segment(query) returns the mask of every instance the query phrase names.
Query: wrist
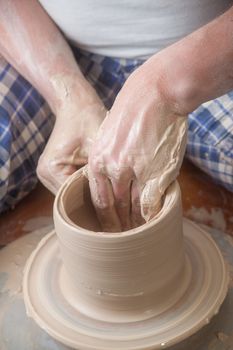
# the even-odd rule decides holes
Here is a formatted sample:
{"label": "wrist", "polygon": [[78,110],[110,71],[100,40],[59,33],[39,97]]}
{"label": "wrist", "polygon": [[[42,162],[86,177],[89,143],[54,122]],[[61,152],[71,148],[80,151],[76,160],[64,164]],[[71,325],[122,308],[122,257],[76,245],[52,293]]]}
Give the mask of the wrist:
{"label": "wrist", "polygon": [[64,73],[59,74],[54,74],[50,79],[51,88],[52,86],[51,93],[49,99],[49,103],[55,115],[59,115],[61,110],[66,110],[71,108],[71,106],[75,106],[75,109],[82,109],[86,106],[96,104],[96,103],[101,104],[101,102],[92,86],[89,83],[82,75],[78,73],[74,74]]}
{"label": "wrist", "polygon": [[206,99],[202,98],[207,94],[205,92],[206,88],[203,83],[201,87],[199,80],[195,73],[188,65],[186,66],[181,53],[178,52],[174,55],[168,53],[161,55],[155,55],[159,57],[152,58],[152,63],[155,70],[155,76],[157,88],[172,111],[179,115],[186,115],[190,113],[200,105]]}

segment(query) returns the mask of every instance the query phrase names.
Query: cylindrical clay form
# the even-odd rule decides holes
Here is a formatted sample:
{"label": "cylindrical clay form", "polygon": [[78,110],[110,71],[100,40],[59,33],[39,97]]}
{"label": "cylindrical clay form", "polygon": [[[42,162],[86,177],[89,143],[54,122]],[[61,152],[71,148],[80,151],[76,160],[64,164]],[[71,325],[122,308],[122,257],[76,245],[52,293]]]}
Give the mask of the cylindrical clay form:
{"label": "cylindrical clay form", "polygon": [[101,232],[90,197],[88,182],[82,170],[78,170],[61,189],[56,198],[54,206],[54,221],[62,258],[64,265],[61,284],[65,299],[83,313],[94,318],[110,322],[123,322],[146,319],[164,311],[177,301],[185,291],[190,274],[189,265],[185,260],[183,242],[181,200],[178,182],[173,183],[166,191],[163,207],[159,215],[147,223],[135,229],[118,233]]}

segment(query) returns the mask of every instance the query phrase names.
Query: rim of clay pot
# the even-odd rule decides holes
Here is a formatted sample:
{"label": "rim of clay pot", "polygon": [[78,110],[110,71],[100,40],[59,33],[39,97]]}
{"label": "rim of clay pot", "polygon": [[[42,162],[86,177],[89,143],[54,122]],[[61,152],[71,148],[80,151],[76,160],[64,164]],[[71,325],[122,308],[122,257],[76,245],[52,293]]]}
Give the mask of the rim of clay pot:
{"label": "rim of clay pot", "polygon": [[180,193],[180,189],[177,179],[169,185],[165,193],[162,207],[159,213],[149,221],[135,228],[126,231],[118,232],[96,231],[90,230],[84,227],[79,225],[72,220],[69,216],[64,206],[64,196],[69,194],[64,194],[64,190],[69,191],[70,187],[77,181],[82,178],[88,181],[86,174],[86,166],[78,170],[68,178],[59,190],[56,196],[54,203],[53,212],[54,220],[58,220],[67,227],[72,228],[78,228],[78,233],[86,236],[90,236],[97,235],[98,237],[119,238],[137,234],[141,232],[144,228],[149,229],[156,224],[158,229],[158,225],[163,223],[165,217],[173,215],[173,211],[171,210],[179,201]]}

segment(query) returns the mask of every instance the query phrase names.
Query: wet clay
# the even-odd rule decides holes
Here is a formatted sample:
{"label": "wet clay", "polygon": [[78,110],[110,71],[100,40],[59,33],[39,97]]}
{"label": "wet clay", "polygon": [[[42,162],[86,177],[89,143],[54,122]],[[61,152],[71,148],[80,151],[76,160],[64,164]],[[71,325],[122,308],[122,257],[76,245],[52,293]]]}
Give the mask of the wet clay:
{"label": "wet clay", "polygon": [[190,270],[185,262],[182,227],[181,203],[179,187],[177,183],[173,183],[167,191],[164,205],[158,216],[149,222],[135,229],[117,233],[102,232],[91,201],[87,179],[80,171],[70,180],[57,197],[54,207],[54,217],[55,227],[59,240],[59,244],[64,265],[64,275],[63,292],[72,305],[90,316],[107,321],[116,321],[137,320],[148,318],[146,311],[150,310],[149,316],[161,313],[177,301],[185,291],[190,277]]}
{"label": "wet clay", "polygon": [[83,178],[80,182],[79,186],[74,186],[65,199],[66,212],[69,219],[72,223],[87,230],[97,232],[101,232],[102,230],[101,226],[99,222],[93,205],[91,199],[89,187],[87,179]]}
{"label": "wet clay", "polygon": [[226,295],[228,284],[228,273],[221,253],[212,239],[196,226],[182,219],[181,200],[178,182],[171,183],[166,192],[163,205],[159,214],[144,225],[128,231],[114,233],[101,231],[90,197],[88,182],[82,169],[71,176],[58,192],[54,205],[54,216],[55,230],[44,238],[30,257],[25,268],[23,288],[27,313],[44,329],[55,338],[74,349],[120,350],[149,349],[156,349],[169,346],[189,336],[208,323],[211,317],[217,313]]}

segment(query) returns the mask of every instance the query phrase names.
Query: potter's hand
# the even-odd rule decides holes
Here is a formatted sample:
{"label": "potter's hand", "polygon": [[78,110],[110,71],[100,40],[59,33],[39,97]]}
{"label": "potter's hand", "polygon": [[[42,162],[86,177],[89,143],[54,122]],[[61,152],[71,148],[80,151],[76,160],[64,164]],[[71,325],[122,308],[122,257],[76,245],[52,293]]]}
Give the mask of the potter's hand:
{"label": "potter's hand", "polygon": [[39,160],[37,171],[38,177],[47,188],[55,194],[61,185],[66,179],[70,175],[82,165],[87,163],[88,152],[91,145],[96,136],[97,131],[106,114],[105,108],[98,96],[91,86],[86,82],[78,80],[78,84],[69,80],[64,81],[65,77],[56,76],[53,84],[64,84],[65,88],[64,95],[59,102],[57,108],[55,108],[56,120],[54,128],[44,151]]}
{"label": "potter's hand", "polygon": [[[0,54],[10,63],[42,94],[56,116],[56,123],[48,143],[40,159],[38,167],[38,174],[40,179],[51,191],[55,193],[64,180],[80,165],[86,162],[89,147],[105,115],[105,108],[93,89],[83,75],[65,38],[47,13],[37,0],[23,0],[19,1],[11,0],[6,1],[0,0]],[[15,38],[15,33],[20,33],[20,37]]]}
{"label": "potter's hand", "polygon": [[149,220],[159,211],[161,198],[169,184],[176,178],[182,161],[185,147],[186,119],[181,115],[177,114],[173,105],[167,98],[166,92],[160,87],[161,83],[156,74],[153,74],[150,59],[131,75],[120,92],[111,110],[104,121],[99,130],[97,138],[90,152],[88,173],[92,200],[104,231],[119,231],[129,229]]}

